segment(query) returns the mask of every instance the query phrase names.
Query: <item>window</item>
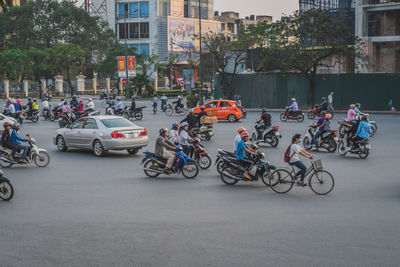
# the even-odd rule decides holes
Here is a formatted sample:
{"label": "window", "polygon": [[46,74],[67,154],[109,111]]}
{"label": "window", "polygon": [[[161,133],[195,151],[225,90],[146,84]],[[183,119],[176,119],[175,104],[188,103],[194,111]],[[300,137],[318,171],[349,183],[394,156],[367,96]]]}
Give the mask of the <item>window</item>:
{"label": "window", "polygon": [[140,38],[149,38],[149,23],[147,22],[145,23],[140,23]]}
{"label": "window", "polygon": [[138,18],[139,16],[139,3],[130,3],[129,6],[129,18]]}
{"label": "window", "polygon": [[140,37],[139,34],[139,23],[130,23],[129,26],[130,29],[129,34],[129,38],[136,39],[138,39]]}
{"label": "window", "polygon": [[124,118],[114,118],[112,119],[103,119],[99,120],[106,126],[104,127],[110,128],[127,127],[132,127],[137,126],[128,120]]}
{"label": "window", "polygon": [[125,15],[127,18],[128,12],[128,4],[126,3],[119,3],[118,6],[119,18],[125,18]]}
{"label": "window", "polygon": [[140,17],[149,17],[149,2],[140,2]]}
{"label": "window", "polygon": [[205,108],[216,108],[218,106],[218,102],[216,101],[209,103],[205,105]]}
{"label": "window", "polygon": [[222,23],[221,26],[221,30],[224,31],[225,31],[225,23]]}
{"label": "window", "polygon": [[87,119],[85,124],[83,126],[84,129],[98,129],[97,125],[94,119]]}
{"label": "window", "polygon": [[123,39],[127,38],[128,26],[128,24],[121,23],[120,25],[119,23],[119,39]]}
{"label": "window", "polygon": [[149,51],[150,50],[149,48],[149,44],[141,44],[140,47],[139,53],[148,57],[149,57],[149,53],[150,55]]}
{"label": "window", "polygon": [[221,101],[220,103],[220,107],[223,108],[227,107],[231,107],[231,104],[229,102]]}
{"label": "window", "polygon": [[71,129],[82,129],[84,124],[85,124],[86,120],[87,119],[81,119],[79,120],[73,124],[72,123]]}

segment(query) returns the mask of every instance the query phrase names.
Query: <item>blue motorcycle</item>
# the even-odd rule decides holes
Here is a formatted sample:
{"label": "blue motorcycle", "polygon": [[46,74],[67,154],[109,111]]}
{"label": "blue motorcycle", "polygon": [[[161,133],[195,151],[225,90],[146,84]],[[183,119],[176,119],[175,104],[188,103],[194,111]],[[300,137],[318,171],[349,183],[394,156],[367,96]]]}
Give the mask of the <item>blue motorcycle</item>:
{"label": "blue motorcycle", "polygon": [[[198,175],[199,169],[197,165],[195,160],[188,157],[182,150],[182,146],[177,146],[177,156],[173,165],[172,169],[172,173],[182,173],[183,176],[189,179],[193,179]],[[145,156],[141,164],[144,164],[144,171],[147,176],[154,178],[162,174],[170,174],[165,172],[164,168],[166,167],[167,160],[166,160],[155,154],[150,152],[144,152]]]}

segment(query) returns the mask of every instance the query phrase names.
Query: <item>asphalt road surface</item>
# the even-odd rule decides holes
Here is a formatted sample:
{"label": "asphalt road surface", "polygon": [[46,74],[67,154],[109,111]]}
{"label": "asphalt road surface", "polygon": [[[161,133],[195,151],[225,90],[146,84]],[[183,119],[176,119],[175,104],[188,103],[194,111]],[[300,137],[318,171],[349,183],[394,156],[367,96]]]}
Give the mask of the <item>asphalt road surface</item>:
{"label": "asphalt road surface", "polygon": [[[209,170],[202,170],[195,180],[184,179],[181,175],[162,176],[154,179],[146,177],[141,166],[142,151],[132,157],[126,152],[112,152],[101,158],[96,158],[90,151],[74,150],[63,153],[58,151],[51,141],[58,124],[41,120],[38,124],[24,123],[21,132],[32,134],[39,146],[48,150],[52,160],[48,167],[20,166],[4,169],[6,177],[11,179],[16,191],[13,201],[0,203],[0,266],[291,266],[398,266],[400,259],[400,177],[399,173],[400,129],[400,115],[372,115],[378,126],[378,133],[371,139],[372,153],[365,161],[353,156],[340,157],[337,153],[317,152],[315,158],[322,158],[326,169],[334,175],[336,184],[334,189],[328,196],[317,196],[308,188],[294,188],[288,194],[278,195],[260,182],[240,182],[234,186],[223,185],[213,165]],[[215,125],[215,136],[211,141],[203,143],[214,160],[217,148],[232,149],[236,129],[243,125],[250,130],[258,114],[250,113],[247,119],[238,123],[221,122]],[[271,163],[284,168],[283,155],[294,133],[305,133],[309,119],[302,123],[293,122],[279,123],[279,114],[274,112],[273,117],[283,136],[278,148],[262,148]],[[182,117],[168,117],[164,114],[152,115],[149,101],[142,120],[136,123],[148,129],[151,141],[147,149],[153,151],[159,127],[169,127],[171,123]]]}

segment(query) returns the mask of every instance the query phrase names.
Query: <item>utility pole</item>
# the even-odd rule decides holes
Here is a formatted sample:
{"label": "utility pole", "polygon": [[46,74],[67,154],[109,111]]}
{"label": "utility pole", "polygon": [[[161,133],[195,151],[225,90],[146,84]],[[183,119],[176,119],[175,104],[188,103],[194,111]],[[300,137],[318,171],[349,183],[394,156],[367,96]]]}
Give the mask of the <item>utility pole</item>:
{"label": "utility pole", "polygon": [[201,22],[201,0],[197,0],[199,1],[199,6],[198,4],[199,10],[199,66],[198,71],[200,82],[200,99],[199,104],[202,105],[203,105],[203,84],[201,74],[201,66],[202,48],[202,39]]}
{"label": "utility pole", "polygon": [[127,43],[128,33],[128,26],[126,20],[128,14],[127,11],[125,15],[124,13],[124,22],[125,40],[125,62],[126,78],[125,93],[125,97],[127,97],[129,96],[128,87],[129,89],[129,84],[128,67],[128,47]]}

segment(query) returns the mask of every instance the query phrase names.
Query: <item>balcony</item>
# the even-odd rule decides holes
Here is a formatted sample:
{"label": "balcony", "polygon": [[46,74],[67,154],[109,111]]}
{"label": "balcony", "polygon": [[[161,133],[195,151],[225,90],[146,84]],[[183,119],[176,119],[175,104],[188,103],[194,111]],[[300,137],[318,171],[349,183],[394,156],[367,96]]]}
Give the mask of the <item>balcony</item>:
{"label": "balcony", "polygon": [[387,4],[396,3],[400,3],[400,0],[364,0],[364,4],[372,5]]}

